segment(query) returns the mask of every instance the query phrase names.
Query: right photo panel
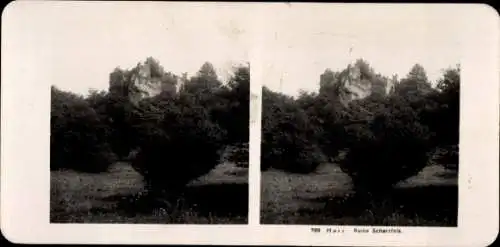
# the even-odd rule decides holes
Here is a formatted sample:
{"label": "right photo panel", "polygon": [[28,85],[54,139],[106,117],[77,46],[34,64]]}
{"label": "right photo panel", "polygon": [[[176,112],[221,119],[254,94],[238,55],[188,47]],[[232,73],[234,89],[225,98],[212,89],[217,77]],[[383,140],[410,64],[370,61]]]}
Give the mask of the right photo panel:
{"label": "right photo panel", "polygon": [[279,15],[268,25],[262,93],[261,164],[261,224],[407,226],[441,226],[456,227],[458,215],[458,185],[460,73],[460,27],[446,20],[445,16],[426,12],[426,16],[373,15],[374,18],[360,18],[362,13],[341,13],[327,17],[323,16],[305,15],[303,21],[292,9]]}

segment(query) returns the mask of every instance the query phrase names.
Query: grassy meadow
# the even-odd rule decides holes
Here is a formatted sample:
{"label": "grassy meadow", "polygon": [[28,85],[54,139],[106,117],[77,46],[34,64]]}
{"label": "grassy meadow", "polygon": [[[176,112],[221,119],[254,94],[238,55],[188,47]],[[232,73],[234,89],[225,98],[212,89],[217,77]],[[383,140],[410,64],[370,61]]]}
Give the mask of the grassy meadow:
{"label": "grassy meadow", "polygon": [[109,172],[94,174],[77,172],[69,170],[51,171],[51,202],[50,223],[123,223],[196,224],[246,224],[248,208],[248,169],[238,167],[232,163],[223,163],[206,175],[191,182],[188,186],[183,199],[177,201],[172,213],[168,214],[162,210],[149,210],[151,205],[141,205],[140,195],[144,192],[142,177],[127,162],[120,162],[113,165]]}
{"label": "grassy meadow", "polygon": [[261,181],[261,224],[287,224],[346,225],[412,226],[457,226],[458,196],[458,182],[456,172],[444,169],[440,166],[433,165],[426,168],[416,176],[400,183],[395,190],[391,198],[379,203],[363,207],[350,199],[351,189],[350,179],[336,164],[324,164],[311,174],[294,174],[272,169],[262,172]]}

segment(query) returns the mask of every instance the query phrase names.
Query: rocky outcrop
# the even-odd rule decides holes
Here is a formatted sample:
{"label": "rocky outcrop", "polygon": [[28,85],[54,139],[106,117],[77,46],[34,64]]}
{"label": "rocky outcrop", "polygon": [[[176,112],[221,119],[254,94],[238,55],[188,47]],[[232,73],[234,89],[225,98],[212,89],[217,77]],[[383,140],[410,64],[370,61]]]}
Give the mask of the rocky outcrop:
{"label": "rocky outcrop", "polygon": [[386,89],[385,91],[386,95],[393,93],[395,91],[395,87],[398,81],[397,76],[393,76],[393,77],[387,80],[387,84]]}
{"label": "rocky outcrop", "polygon": [[174,93],[177,92],[177,87],[181,80],[181,78],[174,74],[169,72],[165,72],[156,60],[149,58],[144,62],[140,63],[135,67],[129,70],[123,70],[117,67],[110,75],[110,84],[109,91],[122,97],[127,97],[131,102],[136,103],[142,99],[148,97],[152,97],[164,92],[170,92]]}
{"label": "rocky outcrop", "polygon": [[350,101],[364,98],[368,96],[372,93],[372,82],[366,79],[362,78],[360,69],[358,66],[348,65],[346,77],[341,78],[341,84],[340,86],[344,88],[342,89],[351,97],[347,97],[344,99]]}
{"label": "rocky outcrop", "polygon": [[180,78],[172,73],[167,72],[163,72],[163,69],[157,72],[158,68],[155,68],[155,64],[148,63],[148,60],[147,62],[138,64],[136,68],[138,70],[132,76],[132,81],[134,85],[138,88],[142,95],[142,97],[152,97],[166,91],[174,92],[177,90],[177,86],[180,82]]}
{"label": "rocky outcrop", "polygon": [[349,65],[341,72],[333,72],[328,69],[320,76],[320,93],[332,95],[332,96],[336,97],[345,105],[354,100],[357,100],[365,98],[373,94],[377,94],[383,96],[387,95],[390,91],[391,84],[388,79],[378,74],[375,74],[368,64],[362,60],[357,60],[357,61]]}

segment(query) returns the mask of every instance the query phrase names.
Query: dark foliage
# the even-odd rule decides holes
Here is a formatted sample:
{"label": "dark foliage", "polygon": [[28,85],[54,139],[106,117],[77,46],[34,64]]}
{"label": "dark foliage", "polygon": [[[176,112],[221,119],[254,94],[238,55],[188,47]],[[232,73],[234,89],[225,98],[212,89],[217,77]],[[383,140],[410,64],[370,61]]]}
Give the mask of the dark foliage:
{"label": "dark foliage", "polygon": [[429,141],[430,133],[427,127],[419,123],[417,113],[403,97],[393,96],[382,102],[377,102],[379,107],[371,112],[371,116],[350,135],[355,134],[356,143],[352,142],[344,161],[340,162],[340,168],[351,177],[356,191],[362,193],[376,194],[387,192],[392,186],[401,181],[417,174],[427,165],[427,154],[431,148]]}
{"label": "dark foliage", "polygon": [[[155,59],[147,57],[146,61],[129,70],[117,68],[111,73],[108,92],[91,91],[87,97],[52,89],[51,169],[66,168],[89,171],[105,171],[112,161],[111,157],[132,161],[134,168],[143,175],[149,190],[155,196],[167,191],[176,194],[190,181],[207,173],[219,164],[221,152],[227,145],[242,146],[248,142],[249,96],[249,68],[244,66],[236,67],[233,75],[226,86],[219,80],[211,63],[205,63],[194,77],[188,79],[186,73],[179,77],[163,69]],[[239,148],[238,163],[243,163],[240,159],[248,159],[248,148]],[[182,84],[177,91],[179,78]]]}
{"label": "dark foliage", "polygon": [[265,170],[271,167],[299,173],[308,173],[312,171],[323,162],[325,158],[317,144],[317,129],[311,124],[305,111],[298,106],[292,99],[282,95],[274,93],[265,88],[263,89],[263,104],[264,106],[262,115],[263,117],[261,153],[261,169]]}
{"label": "dark foliage", "polygon": [[340,161],[340,166],[352,179],[356,191],[363,195],[379,195],[389,190],[397,183],[417,174],[428,164],[429,153],[435,149],[446,150],[445,155],[441,155],[439,161],[448,168],[458,169],[458,145],[460,68],[448,69],[438,83],[437,88],[432,87],[422,66],[418,64],[412,67],[407,76],[399,81],[395,75],[390,79],[374,72],[367,62],[358,59],[355,64],[349,66],[339,73],[328,69],[320,76],[319,93],[301,93],[297,99],[263,88],[262,135],[261,165],[263,170],[273,167],[291,172],[311,172],[322,162],[335,159],[343,149],[348,151]]}
{"label": "dark foliage", "polygon": [[[343,225],[351,225],[356,224],[363,225],[386,226],[392,225],[399,226],[415,226],[416,222],[409,220],[399,220],[394,218],[395,214],[401,215],[410,219],[420,219],[426,221],[426,224],[434,226],[457,226],[458,196],[458,186],[431,186],[413,187],[407,187],[395,188],[391,193],[390,197],[383,198],[382,200],[369,202],[360,200],[362,198],[354,196],[340,197],[332,197],[330,196],[311,199],[307,198],[313,202],[321,202],[325,203],[324,208],[317,209],[305,208],[300,208],[297,213],[298,215],[308,215],[293,223],[303,225],[307,224],[328,225],[336,224]],[[354,222],[345,219],[352,218]]]}
{"label": "dark foliage", "polygon": [[231,162],[235,163],[238,167],[247,168],[249,168],[249,147],[248,143],[241,143],[243,144],[238,144],[230,146],[227,148],[223,158],[225,162]]}
{"label": "dark foliage", "polygon": [[197,103],[193,95],[185,94],[175,98],[164,98],[160,96],[142,101],[135,113],[135,118],[138,122],[134,126],[139,137],[138,142],[139,150],[133,165],[144,177],[151,191],[157,193],[168,192],[175,193],[182,189],[189,181],[207,173],[219,164],[219,151],[223,146],[224,131],[217,125],[211,122],[207,110]]}
{"label": "dark foliage", "polygon": [[51,163],[51,170],[62,169],[60,168],[73,169],[86,172],[99,172],[107,170],[112,161],[113,157],[106,141],[108,132],[107,127],[101,120],[100,116],[89,104],[83,97],[70,93],[62,91],[52,86],[51,93],[51,142],[50,151]]}

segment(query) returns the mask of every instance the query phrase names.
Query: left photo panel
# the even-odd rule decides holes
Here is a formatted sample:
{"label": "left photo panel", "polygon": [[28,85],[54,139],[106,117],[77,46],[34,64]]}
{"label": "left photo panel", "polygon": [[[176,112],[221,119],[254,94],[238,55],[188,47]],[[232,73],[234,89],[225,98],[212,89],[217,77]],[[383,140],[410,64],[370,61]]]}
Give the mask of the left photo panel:
{"label": "left photo panel", "polygon": [[248,224],[249,97],[250,67],[242,18],[238,18],[238,12],[225,8],[205,12],[203,7],[183,5],[176,6],[140,5],[137,11],[126,5],[86,4],[73,2],[31,6],[30,10],[40,18],[26,19],[24,32],[28,38],[37,38],[30,46],[48,59],[51,80],[50,119],[50,223],[223,224]]}

